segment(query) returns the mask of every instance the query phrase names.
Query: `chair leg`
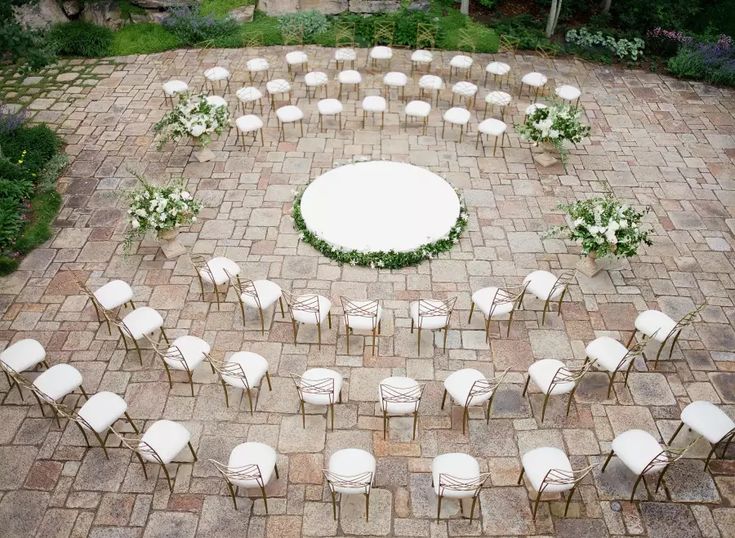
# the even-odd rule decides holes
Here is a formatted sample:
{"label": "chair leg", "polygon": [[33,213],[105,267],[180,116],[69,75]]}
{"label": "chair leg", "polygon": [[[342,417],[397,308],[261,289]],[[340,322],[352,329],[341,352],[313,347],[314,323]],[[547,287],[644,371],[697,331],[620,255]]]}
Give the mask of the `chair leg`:
{"label": "chair leg", "polygon": [[440,517],[441,507],[442,497],[440,494],[438,497],[437,520],[437,522],[439,521]]}
{"label": "chair leg", "polygon": [[441,407],[442,411],[444,408],[447,395],[447,391],[445,388],[443,395]]}
{"label": "chair leg", "polygon": [[412,436],[412,440],[415,440],[416,436],[417,423],[418,417],[418,411],[414,412],[413,427]]}
{"label": "chair leg", "polygon": [[227,483],[228,487],[234,506],[235,510],[237,510],[237,505],[235,493],[234,489],[231,483],[228,481]]}
{"label": "chair leg", "polygon": [[522,394],[524,397],[526,394],[529,386],[530,380],[530,374],[527,378]]}
{"label": "chair leg", "polygon": [[643,478],[643,474],[640,474],[637,478],[634,484],[631,495],[630,499],[631,503],[634,499],[635,493],[640,482]]}
{"label": "chair leg", "polygon": [[334,431],[335,412],[334,408],[334,404],[330,404],[331,414],[331,430]]}
{"label": "chair leg", "polygon": [[264,334],[264,315],[263,310],[259,308],[260,319],[261,323],[261,334]]}
{"label": "chair leg", "polygon": [[532,515],[533,517],[534,522],[535,520],[539,503],[542,492],[540,490],[537,494],[534,504]]}
{"label": "chair leg", "polygon": [[479,496],[480,495],[475,495],[474,497],[473,495],[473,500],[471,506],[470,519],[470,523],[472,523],[473,519],[474,511],[477,500]]}
{"label": "chair leg", "polygon": [[520,485],[522,482],[525,472],[525,468],[523,467],[521,467],[521,469],[518,480],[517,481],[517,485]]}
{"label": "chair leg", "polygon": [[251,416],[253,415],[253,404],[251,390],[248,388],[246,391],[249,403],[249,405]]}
{"label": "chair leg", "polygon": [[601,471],[603,474],[612,457],[614,453],[615,452],[611,450],[603,465],[602,469],[601,467]]}
{"label": "chair leg", "polygon": [[317,323],[318,333],[318,344],[319,350],[321,347],[321,324],[319,323]]}
{"label": "chair leg", "polygon": [[[713,455],[715,454],[716,444],[713,444],[711,449],[705,461],[704,470],[706,471],[708,467],[710,461]],[[724,456],[724,451],[723,453],[723,458]]]}
{"label": "chair leg", "polygon": [[265,511],[267,515],[268,513],[268,508],[266,491],[264,486],[261,486],[261,490],[264,503]]}
{"label": "chair leg", "polygon": [[575,383],[575,385],[571,392],[570,392],[567,404],[566,415],[568,417],[570,410],[572,401],[573,401],[574,394],[576,391],[577,386]]}
{"label": "chair leg", "polygon": [[471,306],[471,308],[468,320],[468,325],[469,323],[470,325],[471,321],[475,306],[475,305],[474,301]]}
{"label": "chair leg", "polygon": [[443,352],[446,353],[446,349],[448,333],[448,327],[447,325],[444,329],[443,349]]}
{"label": "chair leg", "polygon": [[334,491],[331,491],[331,496],[333,508],[333,515],[335,522],[337,519],[337,508],[336,495]]}
{"label": "chair leg", "polygon": [[136,434],[139,434],[139,430],[129,415],[126,410],[126,412],[124,412],[124,415],[127,421],[133,429]]}
{"label": "chair leg", "polygon": [[466,433],[465,424],[469,425],[469,409],[466,405],[463,410],[462,423],[462,431],[463,435]]}
{"label": "chair leg", "polygon": [[368,493],[367,492],[365,496],[365,500],[366,506],[365,504],[366,512],[366,521],[370,520],[369,519],[369,506],[370,494]]}
{"label": "chair leg", "polygon": [[565,518],[567,515],[571,499],[572,499],[576,486],[576,483],[575,486],[569,491],[567,500],[566,501],[564,514]]}
{"label": "chair leg", "polygon": [[171,479],[170,474],[165,464],[160,466],[162,467],[171,493],[173,493],[173,487],[174,485]]}
{"label": "chair leg", "polygon": [[547,393],[544,398],[543,406],[542,407],[542,411],[541,422],[543,423],[545,415],[545,411],[549,400],[550,394]]}
{"label": "chair leg", "polygon": [[420,357],[421,339],[421,328],[419,325],[417,333],[418,335],[418,354]]}
{"label": "chair leg", "polygon": [[387,426],[388,420],[386,411],[384,411],[383,414],[383,426],[384,440],[386,439],[387,435]]}
{"label": "chair leg", "polygon": [[636,336],[637,330],[634,330],[631,335],[630,338],[625,346],[629,348],[635,337]]}
{"label": "chair leg", "polygon": [[301,400],[300,403],[300,407],[302,418],[302,427],[305,428],[305,405],[303,400]]}
{"label": "chair leg", "polygon": [[672,436],[668,442],[668,445],[671,445],[676,437],[684,426],[684,423],[682,422],[681,421],[679,425]]}

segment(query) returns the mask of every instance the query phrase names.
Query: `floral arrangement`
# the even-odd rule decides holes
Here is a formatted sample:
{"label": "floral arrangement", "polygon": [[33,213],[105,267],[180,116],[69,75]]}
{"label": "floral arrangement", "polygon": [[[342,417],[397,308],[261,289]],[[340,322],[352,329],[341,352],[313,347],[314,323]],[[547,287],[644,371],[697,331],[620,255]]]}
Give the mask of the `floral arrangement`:
{"label": "floral arrangement", "polygon": [[554,227],[545,233],[544,237],[554,237],[565,236],[581,243],[583,255],[593,254],[598,257],[613,255],[617,257],[630,257],[636,255],[641,243],[651,245],[650,235],[651,229],[641,225],[643,217],[650,211],[649,207],[639,211],[626,204],[622,203],[611,194],[579,201],[569,204],[559,204],[559,208],[568,214],[571,224]]}
{"label": "floral arrangement", "polygon": [[551,143],[556,147],[560,154],[563,163],[565,163],[566,151],[563,146],[565,140],[578,144],[584,138],[589,135],[590,127],[580,122],[581,111],[578,107],[566,104],[553,103],[545,107],[539,107],[532,114],[528,115],[523,123],[515,125],[516,131],[523,140],[538,143]]}
{"label": "floral arrangement", "polygon": [[720,84],[735,86],[735,49],[732,38],[726,35],[720,35],[715,42],[691,42],[680,47],[674,57],[670,58],[667,64],[668,69],[677,77],[701,79],[714,84]]}
{"label": "floral arrangement", "polygon": [[129,227],[126,234],[125,242],[125,249],[129,250],[132,242],[141,238],[149,231],[161,232],[175,229],[188,224],[195,222],[202,206],[185,187],[183,179],[174,180],[163,186],[150,184],[143,176],[135,174],[141,186],[126,194],[129,202],[128,217]]}
{"label": "floral arrangement", "polygon": [[190,136],[197,140],[204,147],[210,142],[212,134],[219,134],[229,125],[230,119],[228,108],[224,106],[215,106],[208,101],[206,95],[202,94],[197,95],[181,94],[178,103],[173,110],[167,112],[161,120],[155,124],[154,131],[159,138],[158,145],[159,150],[169,140],[176,141],[185,136]]}
{"label": "floral arrangement", "polygon": [[292,211],[295,227],[300,234],[300,239],[310,245],[323,254],[341,264],[368,266],[372,268],[397,269],[404,267],[418,264],[425,260],[435,258],[441,253],[448,251],[459,242],[459,237],[468,224],[468,215],[465,203],[459,192],[455,188],[460,204],[460,213],[455,224],[444,238],[434,242],[425,244],[411,251],[402,252],[392,251],[384,251],[364,252],[355,250],[347,251],[334,247],[311,232],[307,227],[301,213],[301,199],[304,191],[294,191],[295,196]]}
{"label": "floral arrangement", "polygon": [[582,26],[581,28],[568,30],[565,37],[567,42],[581,47],[590,48],[598,47],[608,49],[613,53],[621,60],[629,60],[635,62],[643,55],[643,50],[645,47],[645,42],[642,38],[624,39],[617,39],[610,35],[605,35],[599,31],[592,33]]}

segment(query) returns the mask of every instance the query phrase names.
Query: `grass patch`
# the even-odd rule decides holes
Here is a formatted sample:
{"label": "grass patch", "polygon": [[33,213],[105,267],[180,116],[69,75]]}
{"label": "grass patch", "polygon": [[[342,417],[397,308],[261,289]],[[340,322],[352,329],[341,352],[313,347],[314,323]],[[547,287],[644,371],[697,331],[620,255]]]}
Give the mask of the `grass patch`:
{"label": "grass patch", "polygon": [[217,17],[224,17],[233,9],[244,6],[255,4],[255,0],[202,0],[200,7],[201,15]]}
{"label": "grass patch", "polygon": [[160,25],[152,23],[141,23],[127,25],[123,27],[114,34],[111,49],[111,55],[118,56],[153,53],[160,52],[177,48],[182,45],[181,41],[177,37]]}
{"label": "grass patch", "polygon": [[55,190],[37,194],[31,201],[30,208],[30,216],[29,223],[26,227],[16,243],[17,250],[22,254],[26,254],[36,247],[50,238],[52,234],[51,230],[51,226],[61,206],[62,198]]}

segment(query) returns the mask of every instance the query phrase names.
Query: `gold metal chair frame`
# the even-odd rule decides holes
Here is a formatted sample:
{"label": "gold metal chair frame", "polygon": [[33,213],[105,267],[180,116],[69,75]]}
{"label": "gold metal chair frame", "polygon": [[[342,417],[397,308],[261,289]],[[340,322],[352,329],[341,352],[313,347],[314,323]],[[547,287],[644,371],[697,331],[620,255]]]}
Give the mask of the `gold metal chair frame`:
{"label": "gold metal chair frame", "polygon": [[[318,347],[321,348],[321,335],[320,306],[317,294],[307,293],[297,296],[290,292],[283,290],[283,294],[286,298],[286,302],[291,318],[294,337],[294,344],[297,344],[298,323],[294,316],[294,311],[301,311],[314,315],[315,323],[317,327],[318,339]],[[328,328],[332,329],[331,311],[327,313],[328,324]]]}
{"label": "gold metal chair frame", "polygon": [[[345,48],[354,49],[356,45],[355,40],[355,22],[339,22],[335,28],[335,49]],[[348,60],[335,59],[336,67],[337,70],[343,70],[348,61],[352,70],[355,66],[356,59]]]}
{"label": "gold metal chair frame", "polygon": [[[436,26],[419,22],[417,23],[416,40],[416,49],[421,50],[427,50],[433,53],[436,46],[436,35],[437,31]],[[423,66],[426,66],[426,72],[429,73],[431,62],[418,62],[411,60],[411,76]]]}
{"label": "gold metal chair frame", "polygon": [[[131,350],[127,342],[126,337],[132,340],[139,357],[140,364],[142,365],[142,352],[137,340],[133,336],[129,329],[119,317],[106,317],[110,322],[117,327],[126,350],[126,354]],[[159,329],[160,332],[158,342],[160,343],[161,338],[163,337],[169,346],[170,342],[163,326],[163,324]],[[143,335],[144,338],[152,342],[152,341],[147,335]]]}
{"label": "gold metal chair frame", "polygon": [[[193,377],[193,373],[180,349],[175,345],[171,345],[164,348],[159,342],[155,342],[145,334],[144,338],[149,341],[155,355],[159,357],[164,366],[167,376],[170,388],[173,389],[170,367],[166,359],[179,364],[183,367],[176,369],[184,371],[187,375],[188,381],[190,385],[192,398],[194,396]],[[209,356],[205,355],[205,361]],[[214,368],[210,365],[214,374]]]}
{"label": "gold metal chair frame", "polygon": [[[342,130],[343,126],[342,112],[335,114],[327,114],[326,116],[336,117],[337,123],[337,128]],[[318,115],[318,125],[320,132],[323,132],[324,126],[324,114],[320,113]],[[340,90],[341,92],[341,87]],[[358,92],[359,94],[359,89]]]}
{"label": "gold metal chair frame", "polygon": [[429,120],[429,116],[425,116],[421,117],[421,116],[410,115],[404,111],[405,117],[404,125],[404,129],[407,133],[408,129],[409,120],[418,121],[422,124],[422,134],[426,135]]}
{"label": "gold metal chair frame", "polygon": [[[458,50],[472,54],[476,53],[476,45],[474,37],[470,34],[468,30],[463,28],[459,30],[458,35],[459,35],[458,42]],[[449,66],[449,74],[448,79],[451,83],[454,74],[459,75],[460,70],[466,69],[468,80],[472,75],[472,67],[474,66],[474,62],[467,68]]]}
{"label": "gold metal chair frame", "polygon": [[[81,291],[89,298],[95,310],[98,321],[101,325],[105,321],[108,329],[108,334],[112,334],[109,320],[106,315],[102,315],[106,310],[97,299],[93,292],[84,283],[77,279],[76,282]],[[113,314],[118,315],[120,309],[124,306],[129,305],[132,309],[136,308],[135,304],[132,299],[124,304]]]}
{"label": "gold metal chair frame", "polygon": [[[478,501],[480,492],[491,473],[481,473],[477,479],[470,480],[445,473],[439,473],[439,485],[437,515],[437,523],[440,520],[441,506],[445,491],[463,491],[472,492],[472,502],[470,514],[470,524],[473,520],[475,506]],[[464,515],[464,511],[462,502],[463,496],[458,499],[461,514]],[[434,487],[432,474],[432,489]],[[478,512],[481,516],[481,507]]]}
{"label": "gold metal chair frame", "polygon": [[[395,34],[395,23],[392,21],[376,21],[373,30],[373,47],[378,46],[383,46],[392,47]],[[378,64],[378,59],[371,58],[369,51],[368,54],[368,67],[375,68]],[[389,68],[391,60],[390,58],[386,60]]]}
{"label": "gold metal chair frame", "polygon": [[[17,372],[3,362],[0,362],[0,370],[2,370],[6,378],[9,387],[8,394],[12,391],[13,386],[15,385],[22,401],[24,401],[24,397],[21,389],[21,385],[25,388],[29,388],[32,384]],[[46,359],[45,359],[39,363],[44,365],[47,370],[50,367]],[[21,383],[22,384],[18,384],[17,379],[22,379]]]}
{"label": "gold metal chair frame", "polygon": [[[466,127],[469,134],[469,122],[466,124],[456,124],[450,122],[450,129],[454,129],[455,126],[458,126],[460,131],[459,143],[461,143],[463,139],[464,132]],[[447,123],[446,119],[442,118],[442,139],[445,135],[445,128]]]}
{"label": "gold metal chair frame", "polygon": [[[259,48],[264,45],[264,35],[262,31],[250,31],[243,37],[243,47],[255,49],[256,56],[259,52]],[[255,78],[253,71],[248,71],[249,78],[250,82],[254,82]],[[270,69],[264,70],[264,80],[269,80],[269,73]],[[262,103],[261,105],[261,115],[262,113]]]}
{"label": "gold metal chair frame", "polygon": [[252,100],[247,102],[247,109],[246,106],[246,102],[242,101],[243,100],[238,99],[239,104],[242,114],[246,114],[246,113],[250,112],[254,114],[255,112],[255,104],[257,100],[259,107],[261,117],[263,114],[263,102],[262,104],[263,96],[256,100]]}
{"label": "gold metal chair frame", "polygon": [[[366,121],[368,113],[374,115],[378,113],[379,112],[367,111],[363,109],[363,113],[362,122],[363,129],[365,129],[366,125]],[[381,130],[384,126],[384,119],[385,111],[381,111],[380,113],[381,117]]]}
{"label": "gold metal chair frame", "polygon": [[[533,86],[525,84],[521,78],[519,86],[519,90],[518,97],[521,97],[524,86],[528,86],[529,90],[528,96],[530,100],[533,93],[533,97],[530,103],[536,103],[539,97],[543,97],[546,91],[546,87],[548,86],[548,82],[541,86]],[[533,92],[531,91],[533,87]]]}
{"label": "gold metal chair frame", "polygon": [[[293,45],[302,46],[304,45],[305,31],[303,24],[294,22],[282,28],[281,31],[284,45]],[[295,74],[295,67],[287,63],[287,72],[293,77]],[[308,61],[301,64],[305,74],[309,70]]]}
{"label": "gold metal chair frame", "polygon": [[441,92],[441,88],[435,89],[419,87],[419,100],[425,100],[425,94],[429,94],[428,103],[438,105]]}
{"label": "gold metal chair frame", "polygon": [[[440,305],[433,304],[434,300],[430,301],[423,299],[418,300],[418,318],[417,323],[418,335],[417,339],[418,343],[418,352],[420,356],[422,321],[424,317],[446,317],[446,324],[442,327],[430,330],[444,330],[443,351],[446,352],[446,347],[448,331],[451,315],[456,301],[456,297],[452,297],[441,301]],[[414,322],[412,318],[411,323],[411,332],[413,335],[414,329]]]}
{"label": "gold metal chair frame", "polygon": [[[500,142],[500,148],[504,157],[504,151],[502,143],[503,140],[507,140],[508,144],[510,144],[510,140],[506,130],[499,136],[494,136],[495,140],[493,146],[493,151],[492,155],[496,156],[497,151],[498,147],[498,143]],[[485,137],[489,139],[491,135],[482,133],[478,130],[476,141],[476,150],[481,144],[483,151],[483,155],[487,156],[485,144],[483,142]],[[509,324],[508,331],[510,328]]]}
{"label": "gold metal chair frame", "polygon": [[[252,416],[257,408],[257,405],[262,388],[262,378],[257,386],[251,385],[241,365],[235,362],[229,362],[225,360],[216,360],[208,356],[209,363],[213,371],[219,374],[221,384],[224,392],[226,405],[229,409],[228,384],[223,377],[235,377],[243,381],[244,387],[241,393],[240,403],[246,393],[247,394],[249,403],[250,413]],[[266,379],[269,391],[273,391],[268,370],[267,369],[264,378]],[[253,402],[251,393],[252,389],[257,389],[255,404]]]}
{"label": "gold metal chair frame", "polygon": [[298,123],[300,127],[301,138],[304,136],[303,122],[303,118],[292,122],[287,122],[285,123],[278,119],[279,131],[279,137],[278,142],[284,141],[286,140],[285,127],[286,123]]}
{"label": "gold metal chair frame", "polygon": [[[545,300],[542,315],[542,326],[545,322],[545,318],[547,311],[550,311],[550,298],[554,295],[557,290],[562,289],[558,302],[557,314],[561,315],[562,302],[567,293],[573,274],[572,272],[564,271],[557,279],[549,292],[547,299]],[[519,301],[519,309],[523,309],[523,300],[525,296],[525,292]]]}
{"label": "gold metal chair frame", "polygon": [[[541,422],[543,423],[545,417],[545,413],[549,399],[552,394],[554,389],[557,385],[569,383],[574,383],[574,387],[570,390],[566,410],[566,415],[568,418],[573,397],[581,379],[591,368],[592,364],[588,362],[582,368],[575,370],[568,369],[566,366],[559,368],[555,374],[548,388],[544,393],[544,400],[542,409]],[[523,391],[522,395],[525,396],[531,379],[531,375],[528,375]]]}
{"label": "gold metal chair frame", "polygon": [[381,331],[381,323],[378,319],[378,313],[380,310],[380,300],[373,300],[366,304],[362,305],[357,304],[345,297],[341,296],[340,299],[343,308],[346,339],[347,353],[349,355],[349,342],[350,336],[353,332],[353,328],[349,324],[349,317],[353,317],[366,318],[371,320],[372,330],[372,354],[374,357],[376,350],[376,337]]}
{"label": "gold metal chair frame", "polygon": [[[103,450],[105,456],[109,461],[109,456],[106,445],[107,440],[112,430],[112,426],[108,427],[104,438],[95,430],[92,427],[84,418],[80,416],[76,410],[61,403],[56,403],[52,406],[57,413],[57,421],[59,416],[66,419],[71,422],[75,423],[82,434],[87,448],[91,448],[91,446],[85,430],[92,432],[98,441],[100,446]],[[125,419],[132,428],[136,434],[140,434],[138,428],[132,420],[127,411],[123,413]]]}
{"label": "gold metal chair frame", "polygon": [[[596,463],[582,469],[569,471],[558,469],[550,469],[543,479],[535,499],[532,513],[535,520],[540,499],[547,487],[552,485],[559,486],[573,485],[571,489],[566,492],[567,497],[565,505],[564,516],[566,517],[572,497],[576,488],[581,482],[599,463]],[[521,466],[521,472],[516,484],[521,485],[526,470]]]}
{"label": "gold metal chair frame", "polygon": [[[237,292],[238,298],[240,305],[243,322],[243,327],[245,324],[245,304],[242,298],[243,294],[253,298],[257,305],[260,317],[261,327],[261,334],[264,334],[264,311],[256,288],[253,281],[249,279],[241,280],[239,275],[233,276],[228,275]],[[278,297],[278,301],[282,317],[285,319],[285,314],[282,297]],[[271,321],[271,327],[275,318],[276,310],[274,303],[273,308],[273,313]]]}
{"label": "gold metal chair frame", "polygon": [[342,403],[342,394],[335,395],[334,379],[332,378],[326,378],[317,380],[303,379],[302,375],[290,374],[296,386],[300,401],[300,409],[302,417],[302,427],[305,428],[305,401],[302,394],[307,394],[328,395],[330,403],[327,406],[327,416],[331,409],[331,429],[334,430],[335,410],[334,412],[335,397],[336,395],[338,403]]}
{"label": "gold metal chair frame", "polygon": [[389,415],[387,408],[389,403],[400,404],[414,404],[413,418],[412,439],[415,440],[416,434],[418,414],[418,410],[425,387],[424,383],[416,386],[407,388],[403,387],[398,387],[382,383],[379,386],[381,404],[381,408],[383,415],[383,425],[384,441],[387,437],[387,432],[391,416],[408,416],[406,415]]}
{"label": "gold metal chair frame", "polygon": [[[506,337],[509,336],[511,326],[515,310],[519,308],[519,302],[522,298],[528,284],[520,286],[510,287],[506,289],[501,288],[497,288],[491,300],[491,306],[488,315],[485,319],[485,325],[486,341],[489,342],[490,337],[489,326],[493,316],[495,308],[501,304],[513,303],[513,308],[510,312],[507,324],[507,330]],[[470,324],[476,303],[472,302],[471,308],[468,320],[468,324]],[[498,337],[502,336],[502,331],[500,331],[500,320],[498,320],[498,329],[499,327]]]}
{"label": "gold metal chair frame", "polygon": [[[643,356],[643,352],[648,342],[648,338],[644,338],[634,346],[629,348],[626,354],[621,359],[613,372],[606,372],[609,378],[609,382],[607,394],[607,398],[609,398],[613,387],[613,383],[617,372],[621,371],[627,365],[625,372],[624,385],[626,388],[628,384],[628,377],[637,357]],[[596,361],[592,361],[589,357],[585,357],[584,366],[590,363],[594,365]]]}
{"label": "gold metal chair frame", "polygon": [[[264,146],[264,141],[263,128],[261,128],[251,131],[248,134],[252,133],[252,142],[251,146],[254,145],[258,137],[258,133],[260,133],[261,145]],[[241,131],[235,126],[236,132],[236,141],[241,142],[243,147],[247,147],[245,141],[245,133]],[[262,102],[260,105],[262,115]],[[254,110],[254,104],[253,107]]]}
{"label": "gold metal chair frame", "polygon": [[[472,405],[473,399],[490,394],[484,414],[486,418],[486,424],[489,424],[493,399],[498,388],[508,374],[510,368],[508,368],[500,374],[490,379],[480,379],[475,381],[472,385],[463,405],[462,428],[463,436],[469,427],[469,409]],[[448,392],[445,388],[443,395],[441,409],[445,409],[444,408]],[[450,405],[452,403],[450,397]]]}
{"label": "gold metal chair frame", "polygon": [[[220,296],[220,291],[208,262],[202,255],[190,255],[190,258],[197,274],[199,280],[201,291],[201,299],[204,300],[204,282],[202,277],[200,271],[204,271],[209,277],[213,286],[217,302],[218,308],[219,309],[221,303]],[[225,294],[222,299],[224,301],[227,295],[227,290],[225,290]]]}
{"label": "gold metal chair frame", "polygon": [[[711,449],[708,454],[705,461],[704,470],[706,471],[713,455],[716,455],[716,448],[724,443],[721,459],[725,459],[729,447],[735,435],[735,427],[728,432],[718,441],[712,444]],[[669,447],[671,445],[685,424],[681,421],[668,443]],[[703,436],[698,436],[695,440],[697,440]]]}
{"label": "gold metal chair frame", "polygon": [[337,492],[335,488],[343,488],[364,489],[366,514],[366,521],[369,521],[369,501],[373,478],[373,472],[366,472],[351,476],[341,475],[323,469],[323,473],[329,487],[332,500],[333,510],[333,516],[335,521],[338,519],[337,514],[337,505],[341,503],[342,493]]}
{"label": "gold metal chair frame", "polygon": [[[236,499],[239,492],[239,487],[233,484],[232,480],[252,480],[256,481],[261,491],[261,495],[263,500],[266,514],[268,514],[268,507],[266,489],[266,485],[263,480],[260,468],[257,464],[249,464],[241,467],[231,468],[213,459],[208,459],[223,477],[228,487],[234,506],[237,511],[237,503]],[[276,479],[280,479],[277,464],[274,468]]]}

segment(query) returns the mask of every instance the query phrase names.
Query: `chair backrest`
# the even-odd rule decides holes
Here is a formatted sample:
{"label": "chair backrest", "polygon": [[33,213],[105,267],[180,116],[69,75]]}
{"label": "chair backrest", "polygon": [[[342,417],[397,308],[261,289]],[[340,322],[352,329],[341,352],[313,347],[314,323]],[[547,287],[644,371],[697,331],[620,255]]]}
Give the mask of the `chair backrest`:
{"label": "chair backrest", "polygon": [[418,302],[418,310],[419,326],[422,318],[429,317],[446,317],[446,324],[447,326],[457,297],[452,297],[444,300],[430,300],[420,299]]}
{"label": "chair backrest", "polygon": [[304,42],[305,32],[303,23],[292,19],[290,22],[281,28],[281,32],[284,45],[303,45]]}
{"label": "chair backrest", "polygon": [[380,300],[372,300],[368,302],[362,302],[358,304],[345,297],[341,296],[340,299],[343,308],[345,324],[349,327],[349,317],[355,317],[371,319],[372,327],[374,330],[378,323],[378,313],[380,305]]}
{"label": "chair backrest", "polygon": [[260,468],[257,464],[249,464],[239,467],[232,467],[232,468],[213,459],[209,459],[208,461],[213,464],[217,471],[221,473],[225,480],[231,483],[234,481],[255,481],[261,488],[265,487]]}
{"label": "chair backrest", "polygon": [[499,52],[508,52],[513,53],[517,49],[520,44],[520,39],[514,36],[502,34],[499,39]]}
{"label": "chair backrest", "polygon": [[210,266],[209,266],[208,261],[204,256],[192,254],[190,257],[192,264],[197,272],[203,272],[207,275],[211,282],[216,282],[215,278]]}
{"label": "chair backrest", "polygon": [[365,472],[354,475],[342,475],[331,472],[329,470],[323,469],[323,473],[329,487],[332,492],[336,492],[337,488],[353,489],[357,490],[362,489],[364,494],[368,494],[372,486],[373,478],[373,472]]}
{"label": "chair backrest", "polygon": [[474,36],[466,29],[464,28],[459,30],[458,35],[458,49],[462,51],[470,52],[474,53],[476,49],[476,44]]}
{"label": "chair backrest", "polygon": [[674,463],[683,457],[684,455],[699,439],[697,436],[686,447],[674,449],[676,448],[667,447],[657,454],[646,466],[640,474],[645,474],[662,465],[668,466]]}
{"label": "chair backrest", "polygon": [[121,334],[122,335],[134,340],[133,336],[130,330],[123,322],[114,312],[106,311],[101,311],[106,320],[111,324],[117,327]]}
{"label": "chair backrest", "polygon": [[248,31],[243,40],[243,46],[249,48],[256,48],[262,46],[264,43],[264,35],[262,31]]}
{"label": "chair backrest", "polygon": [[581,482],[599,463],[594,463],[582,469],[570,471],[561,469],[550,469],[542,480],[539,490],[539,492],[543,492],[548,486],[556,486],[575,485]]}
{"label": "chair backrest", "polygon": [[416,49],[431,49],[435,48],[436,42],[436,35],[437,31],[436,26],[420,22],[417,24],[416,41]]}
{"label": "chair backrest", "polygon": [[381,403],[382,411],[386,412],[388,403],[401,404],[414,404],[414,412],[418,411],[425,385],[420,384],[410,387],[399,387],[383,383],[379,384],[379,390],[381,398]]}
{"label": "chair backrest", "polygon": [[467,496],[476,497],[489,477],[491,473],[482,473],[474,478],[469,478],[457,477],[453,475],[444,473],[439,473],[439,496],[445,496],[447,491],[458,492],[456,493],[466,492],[472,494]]}
{"label": "chair backrest", "polygon": [[589,362],[581,368],[576,370],[571,370],[564,366],[559,368],[553,377],[548,390],[548,393],[552,393],[554,389],[557,385],[569,383],[576,383],[592,368],[592,362]]}
{"label": "chair backrest", "polygon": [[134,452],[142,455],[151,458],[161,465],[165,465],[165,464],[159,454],[147,443],[141,440],[141,439],[125,437],[120,433],[116,431],[113,427],[108,428],[117,438],[123,446]]}
{"label": "chair backrest", "polygon": [[492,395],[507,375],[510,369],[511,368],[505,368],[507,369],[500,374],[490,379],[480,379],[475,381],[472,385],[466,399],[465,407],[469,407],[475,398],[480,398],[485,396]]}
{"label": "chair backrest", "polygon": [[147,335],[143,336],[149,343],[155,354],[164,362],[168,361],[180,364],[182,369],[189,371],[189,367],[182,352],[178,346],[174,345],[162,344],[157,342]]}
{"label": "chair backrest", "polygon": [[297,391],[301,400],[304,400],[303,394],[325,395],[329,396],[330,403],[334,403],[335,394],[334,379],[330,377],[316,380],[312,379],[305,379],[299,375],[291,373],[291,377],[296,385]]}
{"label": "chair backrest", "polygon": [[310,293],[302,294],[297,296],[290,292],[284,290],[283,294],[286,299],[287,305],[292,318],[294,320],[294,312],[298,311],[304,313],[310,314],[314,316],[314,323],[318,323],[321,319],[320,304],[318,295]]}
{"label": "chair backrest", "polygon": [[567,271],[563,271],[560,275],[556,280],[549,293],[549,296],[553,296],[557,291],[565,292],[571,282],[574,273]]}
{"label": "chair backrest", "polygon": [[616,368],[616,370],[621,368],[629,364],[630,362],[643,355],[644,352],[650,338],[644,335],[636,344],[629,348],[625,355],[621,359]]}
{"label": "chair backrest", "polygon": [[392,21],[376,21],[374,26],[373,37],[373,41],[374,45],[380,45],[391,46],[393,43],[395,31],[395,23]]}
{"label": "chair backrest", "polygon": [[497,288],[491,299],[491,304],[488,317],[492,318],[492,317],[497,306],[505,304],[512,303],[514,308],[518,307],[520,301],[524,295],[529,282],[522,284],[524,285],[505,288]]}
{"label": "chair backrest", "polygon": [[340,21],[335,28],[335,47],[355,47],[355,22]]}
{"label": "chair backrest", "polygon": [[240,379],[244,384],[245,390],[249,390],[250,386],[241,364],[236,362],[228,362],[224,360],[217,360],[207,354],[208,360],[211,366],[215,369],[224,382],[224,377],[232,377]]}
{"label": "chair backrest", "polygon": [[672,329],[667,336],[667,338],[681,331],[685,328],[692,324],[697,315],[699,315],[703,309],[708,305],[705,301],[694,309],[683,316],[675,325]]}
{"label": "chair backrest", "polygon": [[78,279],[75,279],[76,283],[79,288],[90,300],[94,305],[99,312],[103,312],[106,310],[99,301],[92,290],[85,283]]}
{"label": "chair backrest", "polygon": [[238,297],[244,295],[251,297],[257,304],[258,308],[262,310],[261,302],[254,281],[247,279],[241,280],[238,274],[234,277],[233,277],[229,275],[232,285],[237,289]]}

